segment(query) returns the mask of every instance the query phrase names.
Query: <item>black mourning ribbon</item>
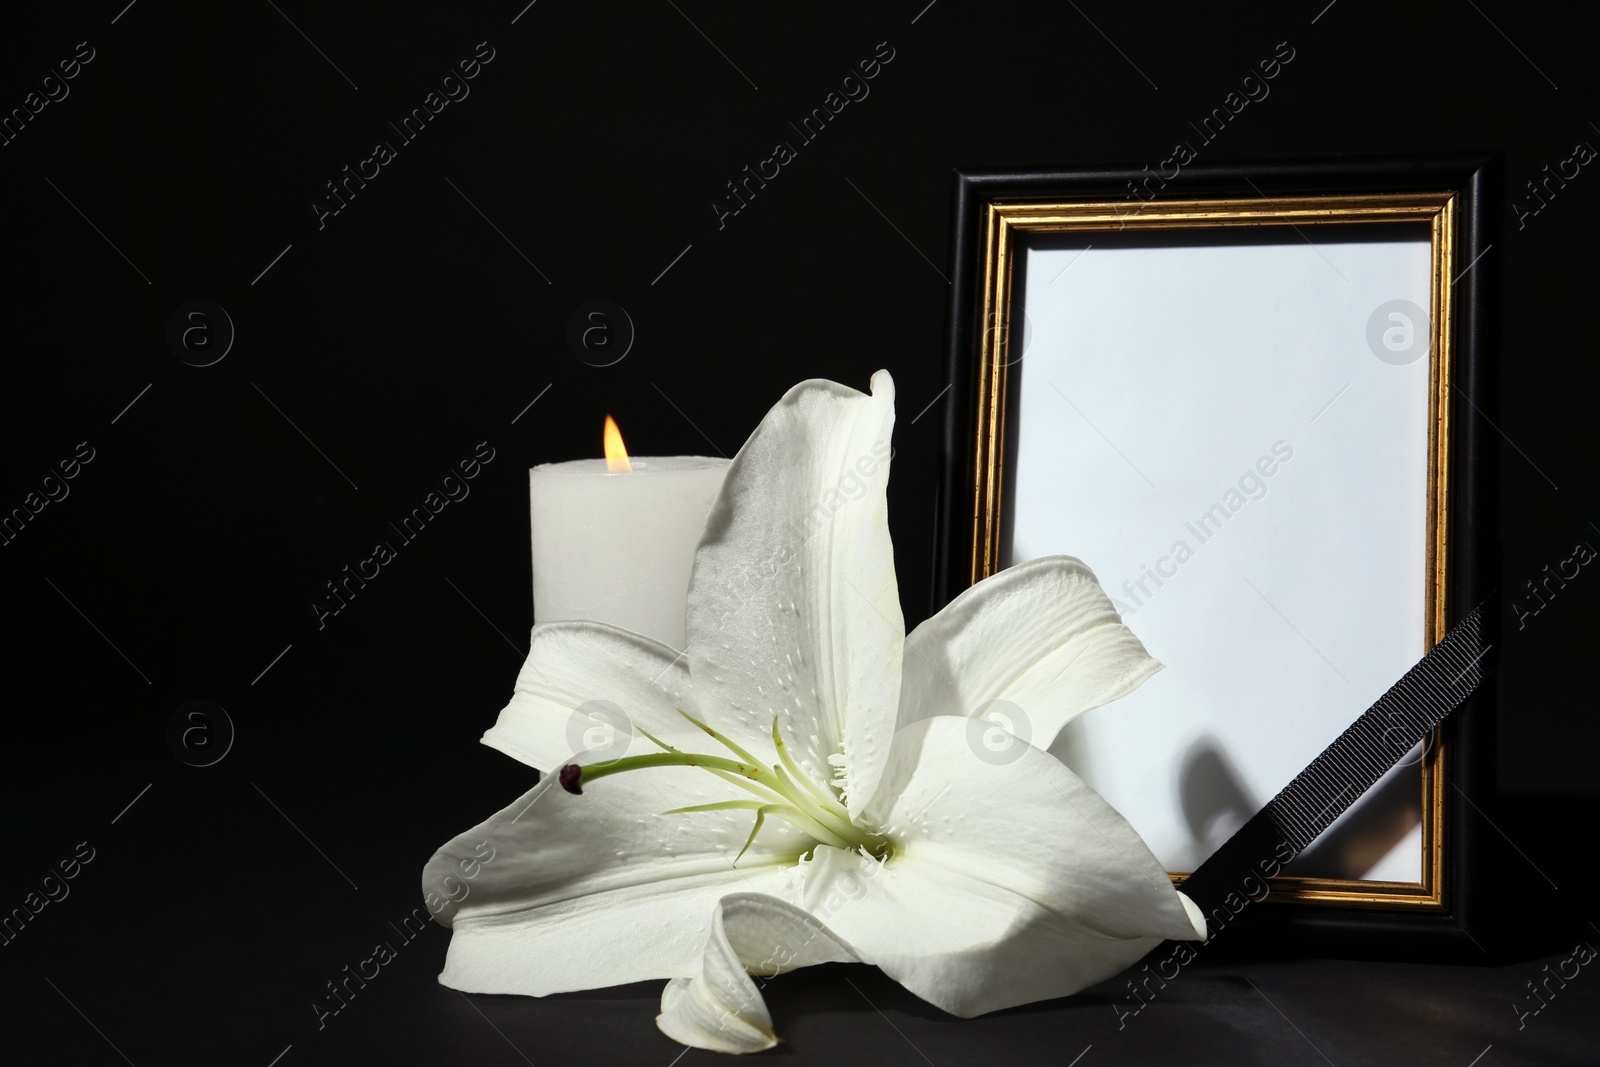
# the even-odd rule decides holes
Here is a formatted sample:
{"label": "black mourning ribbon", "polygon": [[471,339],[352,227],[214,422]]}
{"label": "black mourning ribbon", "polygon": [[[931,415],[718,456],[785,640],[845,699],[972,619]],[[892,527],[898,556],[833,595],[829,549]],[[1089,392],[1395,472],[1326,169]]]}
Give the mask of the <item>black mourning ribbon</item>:
{"label": "black mourning ribbon", "polygon": [[1235,915],[1247,902],[1265,897],[1263,876],[1300,853],[1434,728],[1475,691],[1486,674],[1485,659],[1492,645],[1484,645],[1488,599],[1456,623],[1446,636],[1236,833],[1185,880],[1181,888],[1206,914]]}

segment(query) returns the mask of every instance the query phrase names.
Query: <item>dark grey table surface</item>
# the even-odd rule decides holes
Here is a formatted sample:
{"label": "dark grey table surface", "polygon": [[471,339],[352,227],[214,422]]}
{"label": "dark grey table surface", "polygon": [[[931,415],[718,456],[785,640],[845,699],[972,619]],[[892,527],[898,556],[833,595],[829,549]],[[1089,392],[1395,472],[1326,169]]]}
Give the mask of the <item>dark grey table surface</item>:
{"label": "dark grey table surface", "polygon": [[[1600,1063],[1600,977],[1586,968],[1532,1015],[1538,1004],[1524,985],[1563,956],[1497,968],[1318,960],[1190,967],[1135,1016],[1117,1012],[1129,994],[1113,982],[1071,997],[972,1020],[954,1019],[918,1001],[876,970],[858,965],[831,965],[780,977],[765,989],[783,1044],[765,1056],[796,1064],[927,1063],[943,1067],[1045,1062],[1091,1067],[1106,1064],[1304,1064],[1490,1067]],[[215,967],[189,977],[194,994],[146,1003],[153,988],[172,978],[157,961],[137,974],[51,968],[54,991],[38,972],[8,980],[8,1061],[33,1064],[197,1063],[300,1064],[638,1064],[659,1067],[716,1062],[716,1054],[681,1048],[654,1029],[659,983],[544,998],[465,996],[435,983],[446,937],[442,931],[418,942],[318,1030],[304,989],[301,997],[251,993],[250,961],[219,948]],[[251,1016],[273,1015],[277,1026],[245,1021]]]}
{"label": "dark grey table surface", "polygon": [[[496,753],[474,750],[391,763],[307,767],[293,777],[223,763],[210,775],[181,766],[153,782],[127,778],[107,753],[91,786],[68,790],[69,761],[8,776],[0,786],[8,815],[4,907],[20,904],[34,881],[83,841],[95,850],[62,899],[46,906],[0,949],[0,1060],[7,1064],[237,1064],[284,1067],[327,1064],[640,1064],[658,1067],[714,1062],[715,1054],[681,1049],[654,1028],[661,982],[538,999],[463,995],[436,983],[449,935],[433,924],[408,943],[393,928],[420,903],[419,870],[435,846],[517,794],[527,773]],[[1510,921],[1546,930],[1540,947],[1495,966],[1300,958],[1227,958],[1220,940],[1133,1015],[1125,976],[1070,997],[968,1021],[946,1016],[865,965],[831,965],[777,977],[764,990],[784,1044],[764,1056],[789,1063],[1024,1064],[1307,1064],[1466,1067],[1600,1063],[1600,963],[1568,962],[1581,939],[1600,947],[1600,934],[1575,907],[1581,883],[1547,842],[1578,839],[1552,819],[1503,821],[1530,863],[1506,849],[1506,868],[1524,902]],[[312,1002],[383,940],[398,953],[338,1014],[319,1020]]]}

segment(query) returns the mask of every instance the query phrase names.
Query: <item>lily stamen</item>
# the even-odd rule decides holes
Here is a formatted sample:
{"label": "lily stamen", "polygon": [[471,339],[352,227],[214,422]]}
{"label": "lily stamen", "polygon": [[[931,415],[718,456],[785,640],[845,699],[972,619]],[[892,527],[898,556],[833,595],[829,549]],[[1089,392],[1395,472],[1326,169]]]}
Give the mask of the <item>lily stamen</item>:
{"label": "lily stamen", "polygon": [[569,764],[562,766],[557,777],[563,790],[581,796],[585,784],[612,775],[629,771],[678,766],[699,767],[753,794],[759,800],[729,800],[672,809],[664,814],[679,814],[732,810],[754,810],[756,823],[734,862],[747,851],[768,815],[781,818],[817,842],[848,850],[860,849],[880,858],[888,847],[885,839],[857,828],[835,798],[809,779],[794,762],[783,743],[776,718],[773,725],[773,737],[781,763],[765,766],[735,742],[679,709],[681,714],[735,754],[740,759],[683,751],[641,730],[662,752],[614,759],[585,765]]}

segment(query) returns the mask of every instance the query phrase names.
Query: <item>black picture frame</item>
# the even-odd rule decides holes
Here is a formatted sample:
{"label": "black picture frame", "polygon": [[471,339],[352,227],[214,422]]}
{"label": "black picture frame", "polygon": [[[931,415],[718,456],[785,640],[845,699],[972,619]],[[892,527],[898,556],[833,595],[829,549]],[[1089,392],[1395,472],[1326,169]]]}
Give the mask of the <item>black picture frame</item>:
{"label": "black picture frame", "polygon": [[[1115,166],[959,170],[954,173],[947,367],[950,392],[941,445],[932,611],[936,611],[972,582],[974,486],[977,468],[977,401],[985,327],[980,309],[985,209],[993,202],[1027,200],[1127,200],[1131,212],[1150,191],[1162,198],[1240,197],[1390,193],[1446,189],[1457,194],[1457,235],[1451,267],[1454,329],[1449,424],[1451,445],[1447,613],[1456,618],[1490,594],[1497,572],[1495,415],[1498,359],[1496,333],[1497,257],[1485,256],[1498,236],[1499,162],[1492,154],[1194,163],[1166,183],[1152,183],[1149,167]],[[1447,831],[1442,907],[1431,912],[1281,903],[1248,908],[1229,929],[1230,951],[1486,962],[1492,886],[1480,864],[1483,816],[1473,802],[1494,790],[1493,723],[1496,694],[1492,676],[1441,730],[1450,752],[1444,814]]]}

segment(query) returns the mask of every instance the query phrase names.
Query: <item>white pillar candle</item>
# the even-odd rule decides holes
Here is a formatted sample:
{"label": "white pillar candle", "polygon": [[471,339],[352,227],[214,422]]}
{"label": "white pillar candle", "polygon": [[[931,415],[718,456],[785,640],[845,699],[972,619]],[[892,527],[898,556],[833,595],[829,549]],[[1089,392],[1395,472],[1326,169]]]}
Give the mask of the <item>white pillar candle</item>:
{"label": "white pillar candle", "polygon": [[588,459],[542,465],[530,470],[530,505],[533,561],[534,618],[536,623],[592,618],[653,637],[681,651],[685,646],[686,597],[694,555],[707,515],[723,482],[729,460],[688,456],[632,458],[632,471],[608,471],[606,459]]}

